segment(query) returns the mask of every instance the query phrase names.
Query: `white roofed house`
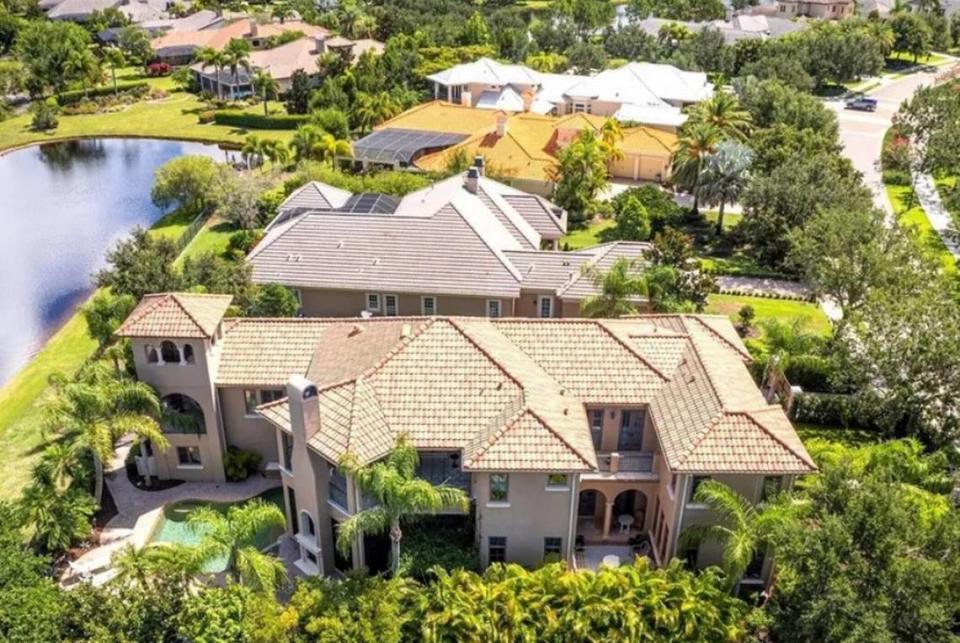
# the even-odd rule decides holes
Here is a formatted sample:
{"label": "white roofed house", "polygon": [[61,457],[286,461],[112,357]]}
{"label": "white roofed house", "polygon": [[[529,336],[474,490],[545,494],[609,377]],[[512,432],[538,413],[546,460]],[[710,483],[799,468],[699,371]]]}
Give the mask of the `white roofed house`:
{"label": "white roofed house", "polygon": [[379,194],[350,194],[320,183],[308,183],[290,195],[262,240],[248,257],[256,283],[281,283],[299,291],[304,314],[314,316],[446,314],[478,316],[567,317],[579,315],[581,302],[599,292],[584,267],[607,268],[617,258],[642,259],[650,247],[647,243],[613,242],[569,253],[555,250],[566,229],[566,213],[545,199],[485,178],[482,166],[467,171],[400,198]]}

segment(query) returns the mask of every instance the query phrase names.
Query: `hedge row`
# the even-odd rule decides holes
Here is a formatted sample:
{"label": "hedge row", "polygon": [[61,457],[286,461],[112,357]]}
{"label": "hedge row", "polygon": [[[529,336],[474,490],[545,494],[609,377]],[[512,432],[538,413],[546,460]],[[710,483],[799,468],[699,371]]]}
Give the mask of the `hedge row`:
{"label": "hedge row", "polygon": [[[93,98],[105,96],[112,96],[115,90],[112,84],[89,89],[85,92],[82,90],[72,90],[63,92],[56,97],[59,105],[64,106],[78,102],[87,98]],[[118,93],[127,94],[134,94],[140,96],[146,95],[149,91],[149,83],[140,81],[142,82],[124,83],[118,83],[117,89]]]}
{"label": "hedge row", "polygon": [[850,428],[873,429],[877,428],[871,418],[876,416],[877,410],[874,404],[860,396],[840,394],[804,393],[796,397],[791,410],[792,419],[796,422]]}
{"label": "hedge row", "polygon": [[279,115],[265,116],[260,114],[223,110],[214,113],[214,122],[221,125],[251,129],[280,130],[293,130],[310,120],[308,115]]}
{"label": "hedge row", "polygon": [[784,293],[776,293],[765,291],[730,289],[717,288],[718,294],[742,297],[751,297],[769,299],[815,303],[817,298],[812,294],[806,296]]}

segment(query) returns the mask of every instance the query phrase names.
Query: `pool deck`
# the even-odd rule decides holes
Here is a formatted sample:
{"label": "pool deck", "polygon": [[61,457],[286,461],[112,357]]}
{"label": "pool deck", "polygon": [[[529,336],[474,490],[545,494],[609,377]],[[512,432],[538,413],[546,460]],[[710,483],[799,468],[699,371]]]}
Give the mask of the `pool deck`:
{"label": "pool deck", "polygon": [[177,486],[157,491],[144,491],[136,488],[129,480],[124,469],[124,462],[132,442],[125,437],[118,445],[116,456],[108,468],[106,475],[106,484],[112,494],[118,513],[107,524],[100,534],[100,546],[85,553],[72,563],[72,567],[85,573],[92,573],[108,568],[113,554],[129,544],[139,549],[148,543],[165,505],[184,500],[199,500],[219,502],[235,502],[254,497],[280,485],[279,480],[253,476],[242,482],[217,483],[197,482],[186,482]]}

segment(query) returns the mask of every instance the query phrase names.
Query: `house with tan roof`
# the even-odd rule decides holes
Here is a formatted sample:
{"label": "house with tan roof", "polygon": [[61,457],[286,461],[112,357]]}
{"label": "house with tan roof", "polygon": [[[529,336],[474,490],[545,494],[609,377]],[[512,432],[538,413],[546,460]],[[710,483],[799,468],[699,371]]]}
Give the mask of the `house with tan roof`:
{"label": "house with tan roof", "polygon": [[790,18],[801,16],[831,20],[844,20],[855,12],[855,0],[779,0],[778,5],[778,15],[783,17]]}
{"label": "house with tan roof", "polygon": [[296,290],[306,316],[359,316],[452,315],[550,317],[579,316],[582,303],[599,292],[589,271],[605,271],[619,258],[641,261],[650,248],[648,243],[616,241],[567,253],[556,248],[567,227],[566,213],[547,200],[485,177],[482,157],[467,173],[459,174],[399,198],[378,194],[354,194],[316,182],[308,183],[289,195],[263,238],[247,257],[255,283],[280,283]]}
{"label": "house with tan roof", "polygon": [[[479,155],[485,158],[488,172],[522,190],[543,195],[551,194],[554,185],[552,173],[559,151],[574,141],[581,131],[589,129],[599,133],[607,118],[584,113],[561,116],[542,115],[531,112],[507,113],[456,105],[436,101],[417,106],[380,125],[369,135],[353,144],[353,162],[360,167],[410,168],[443,172],[457,157],[472,158]],[[623,157],[610,161],[608,169],[610,177],[635,181],[667,181],[670,175],[671,156],[678,142],[674,128],[636,125],[622,127],[623,139],[616,144]]]}
{"label": "house with tan roof", "polygon": [[[677,537],[686,527],[711,521],[714,516],[692,500],[696,487],[711,478],[724,482],[755,502],[792,485],[796,477],[815,470],[813,462],[781,408],[763,398],[748,370],[749,355],[727,318],[718,316],[649,315],[616,320],[437,317],[376,318],[356,320],[312,318],[268,319],[224,317],[230,297],[170,293],[145,297],[116,333],[131,340],[137,376],[158,390],[167,411],[162,427],[172,446],[163,452],[143,444],[136,466],[164,479],[224,481],[223,455],[229,447],[257,452],[283,485],[288,531],[299,550],[298,569],[309,574],[332,574],[365,564],[376,569],[382,551],[375,537],[358,538],[348,558],[333,554],[336,526],[369,502],[337,465],[347,452],[366,464],[383,458],[402,434],[420,452],[419,477],[463,489],[471,497],[471,512],[447,511],[448,517],[474,529],[483,564],[504,560],[534,566],[556,557],[590,568],[607,555],[629,560],[638,553],[661,565],[673,557],[685,557],[702,566],[717,561],[722,552],[710,545],[681,551]],[[752,563],[745,583],[762,583],[772,563],[761,557]]]}

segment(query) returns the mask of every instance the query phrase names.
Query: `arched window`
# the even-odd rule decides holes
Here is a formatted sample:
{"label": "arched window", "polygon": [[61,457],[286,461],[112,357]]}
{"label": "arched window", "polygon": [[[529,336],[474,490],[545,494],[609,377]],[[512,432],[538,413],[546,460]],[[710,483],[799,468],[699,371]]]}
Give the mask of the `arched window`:
{"label": "arched window", "polygon": [[181,359],[180,352],[176,344],[170,341],[163,341],[161,344],[161,357],[164,363],[180,363]]}
{"label": "arched window", "polygon": [[188,364],[195,364],[194,351],[192,345],[188,344],[183,344],[183,361]]}
{"label": "arched window", "polygon": [[316,537],[315,525],[313,519],[307,511],[301,511],[300,517],[301,527],[301,533],[312,537]]}
{"label": "arched window", "polygon": [[153,345],[148,344],[144,348],[146,359],[148,363],[158,363],[159,357],[157,351]]}
{"label": "arched window", "polygon": [[206,432],[203,412],[199,404],[192,398],[186,395],[175,393],[162,397],[163,416],[161,420],[162,430],[167,433],[202,434]]}

